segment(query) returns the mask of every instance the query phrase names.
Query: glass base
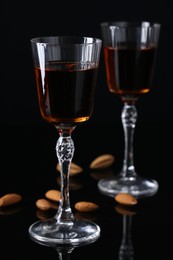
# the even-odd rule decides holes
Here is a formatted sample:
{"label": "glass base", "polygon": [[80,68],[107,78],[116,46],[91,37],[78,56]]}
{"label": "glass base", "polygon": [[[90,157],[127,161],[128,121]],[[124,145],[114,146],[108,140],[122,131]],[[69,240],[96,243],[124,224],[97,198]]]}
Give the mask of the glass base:
{"label": "glass base", "polygon": [[90,221],[86,220],[79,220],[75,219],[68,221],[58,221],[54,216],[54,218],[44,221],[40,220],[32,224],[29,228],[29,234],[34,241],[48,246],[52,246],[54,247],[59,245],[70,246],[76,246],[85,245],[89,243],[95,242],[100,236],[100,227],[96,224]]}
{"label": "glass base", "polygon": [[98,187],[101,193],[102,193],[108,196],[113,197],[119,193],[125,192],[130,194],[136,197],[137,198],[141,198],[153,196],[158,190],[159,185],[157,181],[152,179],[150,180],[139,176],[133,177],[123,177],[120,175],[105,179],[101,179],[98,183]]}

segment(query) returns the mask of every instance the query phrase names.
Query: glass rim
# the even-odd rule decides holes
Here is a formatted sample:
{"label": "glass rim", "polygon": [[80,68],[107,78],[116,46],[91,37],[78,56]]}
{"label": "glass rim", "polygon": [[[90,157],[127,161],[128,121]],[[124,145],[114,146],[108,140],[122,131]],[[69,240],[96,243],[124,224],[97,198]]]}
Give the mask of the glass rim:
{"label": "glass rim", "polygon": [[161,26],[161,24],[157,22],[147,21],[148,20],[140,21],[132,21],[116,20],[118,21],[114,20],[116,21],[108,21],[102,22],[99,24],[103,27],[108,27],[112,25],[114,25],[119,28],[154,28],[152,27],[156,28],[160,28]]}
{"label": "glass rim", "polygon": [[[96,44],[101,44],[102,42],[102,40],[96,37],[87,36],[83,36],[67,35],[53,35],[51,36],[42,36],[31,38],[30,41],[32,43],[38,44],[55,45],[72,45],[79,46],[83,45],[84,46]],[[61,39],[68,40],[68,39],[72,40],[69,42],[63,42],[58,41]],[[81,41],[83,38],[83,42]]]}

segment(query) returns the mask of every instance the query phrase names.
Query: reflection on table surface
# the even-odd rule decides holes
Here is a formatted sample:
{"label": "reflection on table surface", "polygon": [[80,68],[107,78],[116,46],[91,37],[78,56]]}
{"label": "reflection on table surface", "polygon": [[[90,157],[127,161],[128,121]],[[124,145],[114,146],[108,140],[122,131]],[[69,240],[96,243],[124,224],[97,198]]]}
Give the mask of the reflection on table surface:
{"label": "reflection on table surface", "polygon": [[[158,180],[159,184],[159,190],[157,194],[152,197],[139,200],[137,205],[129,208],[118,204],[113,198],[105,196],[98,191],[97,184],[99,179],[106,176],[110,176],[117,173],[119,169],[123,155],[121,126],[113,125],[96,125],[84,124],[81,128],[73,137],[75,140],[76,146],[74,162],[83,167],[84,171],[80,174],[70,178],[70,186],[71,204],[74,214],[79,218],[85,218],[90,219],[98,224],[101,229],[101,236],[97,241],[91,244],[75,248],[71,251],[67,253],[57,248],[53,248],[38,244],[31,240],[28,234],[28,229],[31,223],[39,219],[46,219],[54,215],[56,211],[52,210],[45,212],[38,209],[35,204],[36,200],[44,197],[47,190],[59,188],[59,174],[56,169],[57,163],[54,146],[57,135],[55,131],[50,127],[44,125],[41,127],[24,126],[20,127],[1,127],[1,171],[0,196],[12,192],[16,192],[22,194],[22,200],[19,204],[9,207],[0,207],[0,215],[1,259],[22,259],[25,257],[32,259],[38,258],[61,259],[87,259],[95,257],[113,260],[131,259],[166,259],[171,253],[173,222],[172,224],[173,214],[172,189],[170,180],[172,173],[172,155],[167,151],[172,142],[171,135],[172,130],[170,125],[165,128],[156,124],[148,124],[138,128],[139,136],[144,135],[144,140],[138,140],[138,134],[135,140],[135,158],[138,174],[152,177]],[[98,156],[105,153],[109,153],[114,154],[116,159],[114,164],[108,169],[102,170],[90,170],[88,166],[91,161]],[[100,206],[98,211],[87,213],[81,213],[76,211],[74,207],[75,202],[85,200],[95,202]]]}

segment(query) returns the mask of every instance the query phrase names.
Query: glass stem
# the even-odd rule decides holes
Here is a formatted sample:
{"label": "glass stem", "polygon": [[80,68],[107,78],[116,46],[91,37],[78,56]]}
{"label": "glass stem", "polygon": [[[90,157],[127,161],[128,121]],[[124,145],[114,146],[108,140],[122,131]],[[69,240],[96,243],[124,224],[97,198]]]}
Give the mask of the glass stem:
{"label": "glass stem", "polygon": [[60,166],[61,187],[61,194],[58,211],[56,215],[57,221],[63,221],[67,222],[73,219],[74,219],[70,205],[69,190],[69,175],[70,165],[74,154],[75,146],[74,148],[74,143],[71,137],[71,135],[72,129],[66,129],[61,130],[60,132],[59,130],[59,137],[56,146],[56,151],[58,159]]}
{"label": "glass stem", "polygon": [[75,247],[63,247],[65,248],[61,247],[63,248],[55,248],[58,254],[59,258],[59,260],[70,260],[70,256],[74,248]]}
{"label": "glass stem", "polygon": [[125,259],[129,259],[130,260],[134,259],[134,255],[133,246],[131,238],[131,230],[132,220],[132,216],[124,215],[123,216],[123,234],[122,241],[119,252],[119,260]]}
{"label": "glass stem", "polygon": [[137,111],[135,105],[133,104],[124,103],[121,116],[124,132],[125,143],[124,156],[123,167],[121,173],[122,176],[125,177],[135,177],[136,175],[136,173],[134,165],[133,143],[134,134],[134,130],[136,125],[137,115]]}

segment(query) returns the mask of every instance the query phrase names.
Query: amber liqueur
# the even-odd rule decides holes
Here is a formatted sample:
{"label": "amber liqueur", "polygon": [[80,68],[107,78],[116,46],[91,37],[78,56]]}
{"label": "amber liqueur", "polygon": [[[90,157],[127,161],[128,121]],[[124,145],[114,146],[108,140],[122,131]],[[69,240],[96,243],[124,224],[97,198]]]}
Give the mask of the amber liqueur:
{"label": "amber liqueur", "polygon": [[38,96],[41,113],[44,119],[50,122],[55,123],[67,123],[80,122],[88,120],[92,114],[95,91],[96,82],[97,78],[97,73],[98,69],[95,65],[91,63],[87,63],[57,62],[52,62],[47,68],[41,69],[36,67],[35,70],[37,88],[38,92]]}
{"label": "amber liqueur", "polygon": [[155,47],[145,48],[120,48],[104,47],[104,54],[108,84],[109,90],[114,93],[121,95],[127,95],[125,94],[134,95],[138,95],[146,93],[150,91],[151,84],[153,75],[153,71],[155,59],[156,49]]}

